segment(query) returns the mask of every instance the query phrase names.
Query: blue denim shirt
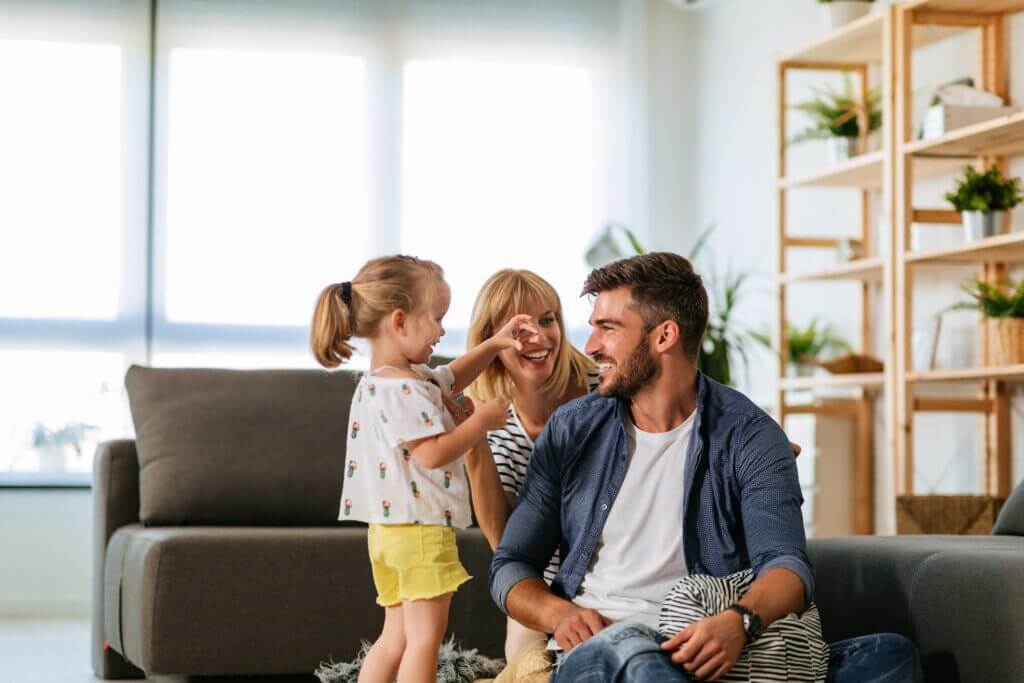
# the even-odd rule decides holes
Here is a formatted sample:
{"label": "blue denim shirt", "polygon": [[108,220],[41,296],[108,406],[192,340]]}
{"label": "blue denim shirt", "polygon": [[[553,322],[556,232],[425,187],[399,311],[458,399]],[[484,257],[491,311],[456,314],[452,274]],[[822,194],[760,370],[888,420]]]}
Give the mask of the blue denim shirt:
{"label": "blue denim shirt", "polygon": [[[684,510],[679,524],[688,573],[724,576],[750,567],[756,574],[781,566],[796,573],[804,583],[806,605],[814,595],[813,571],[808,556],[801,512],[802,498],[795,461],[788,439],[775,421],[742,394],[697,373],[697,415],[690,450],[685,455],[685,480],[678,483]],[[551,587],[555,594],[571,600],[581,585],[626,472],[629,452],[625,424],[630,419],[628,403],[593,393],[561,406],[550,418],[532,454],[518,502],[509,519],[489,570],[489,588],[494,601],[505,612],[507,595],[514,585],[527,578],[540,578],[556,546],[561,552],[562,563]],[[658,500],[649,501],[656,511]]]}

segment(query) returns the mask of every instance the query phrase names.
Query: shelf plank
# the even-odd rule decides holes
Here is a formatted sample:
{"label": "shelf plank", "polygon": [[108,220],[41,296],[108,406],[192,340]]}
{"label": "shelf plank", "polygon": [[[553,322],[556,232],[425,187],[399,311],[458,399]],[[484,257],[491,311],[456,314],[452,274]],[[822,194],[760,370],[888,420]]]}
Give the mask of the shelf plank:
{"label": "shelf plank", "polygon": [[1000,262],[1013,263],[1024,262],[1024,232],[1013,232],[941,249],[917,252],[907,252],[905,258],[908,263],[955,263]]}
{"label": "shelf plank", "polygon": [[920,12],[952,12],[972,14],[999,14],[1010,13],[1024,10],[1024,0],[913,0],[905,4],[908,10]]}
{"label": "shelf plank", "polygon": [[969,158],[983,156],[1006,156],[1024,153],[1024,111],[968,126],[950,132],[938,138],[915,141],[904,145],[904,152],[919,157],[958,157]]}
{"label": "shelf plank", "polygon": [[797,187],[815,186],[820,187],[856,187],[871,188],[878,187],[882,184],[883,151],[877,151],[857,156],[847,161],[827,167],[826,169],[793,177],[782,178],[779,182],[779,186],[786,189]]}
{"label": "shelf plank", "polygon": [[[809,68],[847,67],[853,65],[881,62],[883,54],[883,30],[884,12],[869,14],[799,48],[783,55],[779,61],[791,66]],[[914,47],[918,48],[943,39],[960,31],[960,27],[918,25],[914,27]]]}
{"label": "shelf plank", "polygon": [[973,368],[933,370],[906,373],[907,382],[917,383],[936,382],[981,381],[987,379],[1010,381],[1024,381],[1024,363],[1014,365]]}
{"label": "shelf plank", "polygon": [[[881,186],[883,179],[883,151],[877,151],[868,153],[818,171],[784,178],[778,181],[779,187],[785,189],[805,187],[846,188],[877,189]],[[915,179],[924,179],[961,169],[965,164],[964,159],[943,157],[923,157],[914,164]]]}
{"label": "shelf plank", "polygon": [[876,373],[858,373],[827,375],[807,377],[786,377],[779,380],[781,390],[790,390],[839,387],[881,387],[884,383],[884,372]]}
{"label": "shelf plank", "polygon": [[850,261],[821,270],[802,273],[784,273],[780,279],[783,283],[830,280],[848,280],[869,282],[881,280],[883,270],[883,257],[870,257]]}

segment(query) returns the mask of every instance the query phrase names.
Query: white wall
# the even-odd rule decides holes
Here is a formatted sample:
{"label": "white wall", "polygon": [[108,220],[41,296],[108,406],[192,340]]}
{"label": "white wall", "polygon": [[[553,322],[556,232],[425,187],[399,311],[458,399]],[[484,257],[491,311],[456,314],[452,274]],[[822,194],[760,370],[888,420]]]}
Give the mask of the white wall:
{"label": "white wall", "polygon": [[[779,55],[823,35],[821,8],[810,0],[722,0],[709,9],[689,14],[689,34],[694,40],[694,79],[680,83],[680,89],[692,93],[692,142],[679,147],[696,151],[688,166],[679,166],[687,177],[679,191],[693,198],[693,207],[678,207],[680,220],[651,211],[658,219],[651,227],[657,244],[686,253],[701,228],[714,221],[718,226],[712,243],[715,267],[723,270],[728,264],[753,270],[757,283],[740,306],[740,318],[751,328],[768,330],[775,309],[771,277],[776,247],[776,140],[777,132],[775,60]],[[916,418],[916,490],[920,492],[969,493],[979,489],[978,417],[932,414]],[[848,190],[804,190],[790,193],[790,232],[827,236],[854,235],[858,227],[856,193]],[[855,341],[859,323],[855,284],[835,282],[791,289],[789,317],[803,324],[813,315],[821,316],[846,338]],[[936,84],[974,73],[977,55],[975,38],[969,33],[918,52],[914,73],[916,102],[921,107]],[[918,279],[914,327],[924,327],[927,317],[958,298],[957,286],[972,273],[965,269],[934,272]],[[972,365],[974,319],[968,313],[940,349],[940,363],[949,366]],[[892,465],[882,459],[884,448],[878,447],[876,526],[881,531],[893,531],[892,492]],[[770,399],[776,370],[769,353],[758,349],[746,389],[755,399]],[[790,149],[790,172],[820,168],[825,162],[824,148],[816,142]],[[916,198],[918,206],[942,206],[941,193],[949,188],[950,177],[919,185]],[[819,74],[790,80],[790,102],[807,98],[809,84],[842,83]],[[791,267],[809,268],[827,263],[830,255],[790,251]],[[1011,96],[1016,102],[1022,95],[1022,58],[1014,58],[1011,65]],[[1024,24],[1016,17],[1011,23],[1011,43],[1024,41]],[[1016,479],[1020,477],[1023,448],[1016,444]],[[788,117],[791,131],[804,125],[798,113]],[[875,421],[880,435],[884,424],[880,403]],[[941,228],[927,228],[933,239],[944,239]],[[1020,406],[1015,404],[1015,425],[1020,423]]]}
{"label": "white wall", "polygon": [[3,489],[0,493],[0,544],[3,559],[0,563],[0,616],[86,616],[89,612],[92,572],[91,562],[92,516],[91,491],[79,489],[75,490]]}

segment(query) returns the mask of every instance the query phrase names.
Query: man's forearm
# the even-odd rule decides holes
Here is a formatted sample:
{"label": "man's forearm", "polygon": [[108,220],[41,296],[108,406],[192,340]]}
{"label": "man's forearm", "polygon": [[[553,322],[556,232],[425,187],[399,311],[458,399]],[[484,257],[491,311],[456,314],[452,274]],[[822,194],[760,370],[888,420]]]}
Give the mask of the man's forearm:
{"label": "man's forearm", "polygon": [[516,584],[508,593],[505,606],[508,614],[521,624],[529,628],[546,633],[553,633],[561,617],[576,608],[573,603],[553,594],[548,586],[540,579],[526,579]]}
{"label": "man's forearm", "polygon": [[799,575],[787,569],[781,568],[773,568],[765,571],[754,581],[739,603],[757,613],[765,626],[791,613],[801,613],[805,606],[804,583]]}

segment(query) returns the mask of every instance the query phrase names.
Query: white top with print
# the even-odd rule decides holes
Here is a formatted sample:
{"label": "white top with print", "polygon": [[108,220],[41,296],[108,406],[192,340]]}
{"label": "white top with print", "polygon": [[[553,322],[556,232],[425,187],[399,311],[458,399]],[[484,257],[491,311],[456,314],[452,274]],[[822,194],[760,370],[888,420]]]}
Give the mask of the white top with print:
{"label": "white top with print", "polygon": [[405,443],[451,431],[455,427],[451,415],[444,407],[441,398],[442,392],[450,394],[454,380],[453,372],[447,365],[432,369],[424,365],[415,365],[411,369],[423,379],[387,378],[365,374],[357,386],[352,400],[342,495],[339,519],[385,524],[428,524],[467,528],[471,522],[469,491],[462,458],[437,469],[423,468],[411,458]]}
{"label": "white top with print", "polygon": [[[535,444],[526,432],[513,406],[510,402],[507,420],[504,426],[487,433],[487,438],[502,486],[506,492],[518,497]],[[544,574],[545,581],[550,584],[553,580],[560,564],[559,551],[557,547]],[[598,384],[597,370],[593,370],[587,374],[588,391],[594,391]]]}

